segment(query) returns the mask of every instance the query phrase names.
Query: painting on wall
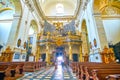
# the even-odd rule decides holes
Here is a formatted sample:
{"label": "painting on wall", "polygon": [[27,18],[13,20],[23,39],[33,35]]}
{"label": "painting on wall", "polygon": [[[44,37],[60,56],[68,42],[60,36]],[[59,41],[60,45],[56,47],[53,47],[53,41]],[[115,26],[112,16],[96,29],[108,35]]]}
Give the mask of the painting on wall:
{"label": "painting on wall", "polygon": [[21,45],[21,39],[18,39],[17,46],[18,47],[22,46]]}

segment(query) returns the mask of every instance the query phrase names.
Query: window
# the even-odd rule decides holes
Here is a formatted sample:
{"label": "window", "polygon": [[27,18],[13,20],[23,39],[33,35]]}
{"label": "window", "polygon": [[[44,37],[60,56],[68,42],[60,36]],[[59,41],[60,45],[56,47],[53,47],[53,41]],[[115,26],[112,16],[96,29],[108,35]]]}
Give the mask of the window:
{"label": "window", "polygon": [[64,12],[64,8],[63,4],[59,3],[56,5],[56,13],[59,14],[63,14]]}
{"label": "window", "polygon": [[29,35],[30,35],[34,34],[34,30],[32,26],[31,26],[29,30]]}

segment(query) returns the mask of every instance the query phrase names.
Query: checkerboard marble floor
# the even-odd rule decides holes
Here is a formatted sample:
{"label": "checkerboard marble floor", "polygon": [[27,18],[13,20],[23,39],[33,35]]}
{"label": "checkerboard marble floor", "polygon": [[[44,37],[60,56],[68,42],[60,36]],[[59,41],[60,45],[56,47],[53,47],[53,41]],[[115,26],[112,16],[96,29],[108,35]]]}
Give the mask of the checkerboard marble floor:
{"label": "checkerboard marble floor", "polygon": [[63,67],[60,65],[59,64],[57,68],[56,71],[54,66],[46,69],[43,69],[37,72],[32,72],[24,73],[26,74],[22,77],[16,80],[77,80],[76,76],[74,75],[76,74],[73,74],[71,69],[69,68],[71,67],[64,67],[66,66]]}

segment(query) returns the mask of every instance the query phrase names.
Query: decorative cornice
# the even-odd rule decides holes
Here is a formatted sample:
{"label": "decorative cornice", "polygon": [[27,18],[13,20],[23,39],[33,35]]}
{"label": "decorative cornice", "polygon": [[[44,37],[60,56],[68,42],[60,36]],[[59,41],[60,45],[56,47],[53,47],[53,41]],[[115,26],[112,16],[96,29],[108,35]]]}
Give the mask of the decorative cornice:
{"label": "decorative cornice", "polygon": [[62,21],[69,20],[74,20],[76,18],[73,16],[47,16],[46,19],[49,20],[64,20]]}
{"label": "decorative cornice", "polygon": [[101,13],[94,13],[91,15],[97,16],[101,16]]}
{"label": "decorative cornice", "polygon": [[14,20],[12,19],[2,19],[4,20],[0,20],[0,23],[5,22],[12,22]]}
{"label": "decorative cornice", "polygon": [[120,21],[120,15],[101,15],[102,19],[119,19]]}

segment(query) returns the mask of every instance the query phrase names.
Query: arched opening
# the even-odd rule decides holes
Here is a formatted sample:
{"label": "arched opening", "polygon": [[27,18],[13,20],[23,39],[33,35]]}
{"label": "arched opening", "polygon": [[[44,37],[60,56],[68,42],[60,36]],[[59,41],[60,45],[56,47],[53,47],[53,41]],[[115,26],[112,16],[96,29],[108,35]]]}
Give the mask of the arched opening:
{"label": "arched opening", "polygon": [[5,49],[7,45],[11,46],[15,46],[12,44],[15,44],[17,40],[14,39],[17,39],[18,31],[19,31],[19,27],[21,15],[21,4],[20,0],[14,1],[16,0],[2,0],[0,4],[0,19],[1,17],[0,21],[0,25],[1,23],[0,28],[0,40],[1,38],[0,43],[1,44],[4,46]]}
{"label": "arched opening", "polygon": [[5,49],[5,47],[7,43],[7,41],[9,37],[10,32],[12,25],[13,20],[13,16],[15,13],[15,7],[13,3],[10,3],[10,1],[7,2],[6,0],[5,2],[1,2],[0,7],[0,45],[2,45]]}
{"label": "arched opening", "polygon": [[63,4],[59,3],[56,5],[56,14],[60,15],[64,13],[64,8]]}
{"label": "arched opening", "polygon": [[38,30],[38,26],[35,20],[32,20],[30,24],[30,25],[28,33],[27,44],[28,44],[27,51],[27,61],[30,55],[35,55],[36,49],[36,43]]}
{"label": "arched opening", "polygon": [[0,44],[4,46],[6,45],[9,35],[11,29],[13,18],[13,14],[15,13],[14,10],[7,10],[0,13],[0,19],[1,17],[0,22]]}

